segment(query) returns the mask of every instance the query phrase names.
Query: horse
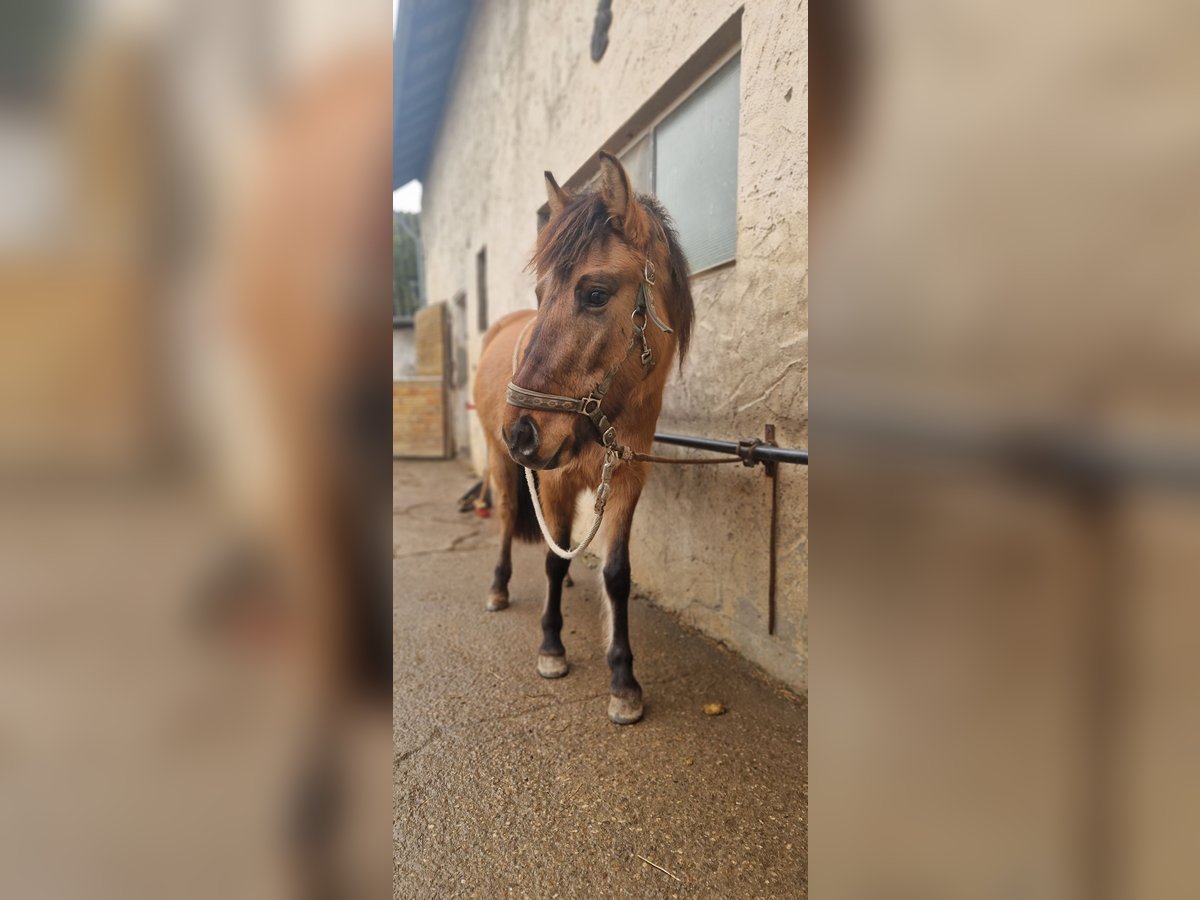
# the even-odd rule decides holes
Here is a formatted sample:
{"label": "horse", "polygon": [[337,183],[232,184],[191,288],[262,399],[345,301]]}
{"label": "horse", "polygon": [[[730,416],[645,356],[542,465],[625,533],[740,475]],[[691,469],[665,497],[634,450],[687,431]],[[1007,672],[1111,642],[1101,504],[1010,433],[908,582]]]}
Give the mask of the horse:
{"label": "horse", "polygon": [[669,216],[655,198],[635,193],[621,161],[602,151],[598,189],[572,195],[560,187],[550,172],[544,172],[550,217],[539,233],[529,267],[536,275],[537,310],[513,313],[498,320],[484,336],[473,395],[487,443],[487,464],[500,526],[500,553],[485,608],[496,612],[508,607],[512,540],[538,541],[540,526],[551,546],[546,555],[547,590],[541,619],[542,639],[535,668],[544,679],[562,678],[570,671],[562,638],[561,590],[572,558],[587,544],[559,553],[570,542],[577,498],[585,489],[597,488],[597,508],[589,541],[604,515],[603,585],[607,660],[611,674],[608,719],[621,726],[638,722],[644,713],[642,688],[634,675],[628,628],[628,602],[631,585],[629,546],[632,520],[649,470],[641,457],[650,450],[672,361],[684,364],[695,317],[687,261]]}

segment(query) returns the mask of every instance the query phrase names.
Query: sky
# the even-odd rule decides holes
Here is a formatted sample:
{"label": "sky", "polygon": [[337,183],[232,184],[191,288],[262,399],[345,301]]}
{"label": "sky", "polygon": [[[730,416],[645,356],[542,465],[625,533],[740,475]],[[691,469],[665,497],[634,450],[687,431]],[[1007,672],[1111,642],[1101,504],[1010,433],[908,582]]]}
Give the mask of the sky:
{"label": "sky", "polygon": [[420,182],[414,179],[397,190],[393,194],[393,207],[394,211],[419,212],[421,203],[422,187]]}

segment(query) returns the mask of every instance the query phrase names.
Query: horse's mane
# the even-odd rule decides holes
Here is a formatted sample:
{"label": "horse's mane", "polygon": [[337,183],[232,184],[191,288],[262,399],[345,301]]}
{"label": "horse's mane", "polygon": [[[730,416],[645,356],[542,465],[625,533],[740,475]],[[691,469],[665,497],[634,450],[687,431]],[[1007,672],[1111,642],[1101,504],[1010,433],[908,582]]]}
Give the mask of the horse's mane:
{"label": "horse's mane", "polygon": [[[578,262],[592,246],[618,234],[599,192],[577,194],[540,232],[536,249],[529,263],[539,277],[550,271],[562,278],[567,278]],[[690,289],[689,266],[670,217],[656,199],[650,195],[638,194],[637,200],[651,222],[651,233],[666,242],[672,290],[656,292],[656,298],[667,304],[667,312],[676,338],[681,368],[689,347],[694,317],[694,304]]]}

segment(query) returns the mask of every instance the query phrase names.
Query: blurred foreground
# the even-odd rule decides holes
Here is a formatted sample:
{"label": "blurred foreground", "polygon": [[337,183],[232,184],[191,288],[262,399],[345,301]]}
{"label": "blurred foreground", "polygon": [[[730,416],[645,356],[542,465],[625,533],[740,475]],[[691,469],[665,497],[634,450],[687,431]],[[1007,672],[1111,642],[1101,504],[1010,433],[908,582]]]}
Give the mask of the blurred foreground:
{"label": "blurred foreground", "polygon": [[0,794],[0,888],[7,897],[296,897],[312,884],[296,868],[292,851],[298,825],[297,787],[312,769],[315,752],[335,752],[343,777],[344,812],[338,820],[353,853],[344,864],[378,887],[370,896],[388,895],[387,776],[390,765],[387,710],[345,698],[330,721],[317,725],[311,695],[285,661],[286,634],[267,621],[242,630],[236,641],[220,640],[198,627],[194,582],[219,531],[211,502],[193,486],[157,483],[131,487],[77,486],[59,496],[8,498],[0,525],[5,554],[5,602],[0,613]]}
{"label": "blurred foreground", "polygon": [[1020,9],[994,2],[893,4],[865,2],[816,5],[812,13],[813,264],[811,661],[814,897],[1175,897],[1196,895],[1194,859],[1200,811],[1197,626],[1196,588],[1200,550],[1200,132],[1197,11],[1172,4],[1051,2]]}
{"label": "blurred foreground", "polygon": [[387,420],[391,86],[389,9],[381,3],[150,2],[134,4],[54,1],[11,4],[0,32],[0,181],[5,199],[0,216],[0,626],[1,894],[8,896],[214,897],[384,896],[390,883],[388,828],[390,649]]}

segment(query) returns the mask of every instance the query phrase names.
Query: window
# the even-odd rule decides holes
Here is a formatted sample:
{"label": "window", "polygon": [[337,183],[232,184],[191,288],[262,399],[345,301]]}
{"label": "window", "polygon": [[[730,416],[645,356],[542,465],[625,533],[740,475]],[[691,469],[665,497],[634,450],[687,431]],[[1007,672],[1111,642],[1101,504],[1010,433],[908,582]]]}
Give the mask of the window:
{"label": "window", "polygon": [[697,272],[734,259],[736,238],[737,160],[740,82],[740,53],[723,66],[654,128],[654,192],[673,217],[692,271]]}
{"label": "window", "polygon": [[[733,261],[736,255],[737,169],[740,105],[740,51],[720,62],[720,58],[709,57],[716,69],[677,105],[640,111],[631,124],[631,135],[642,134],[619,155],[636,192],[656,195],[672,217],[693,274]],[[584,185],[584,190],[594,190],[600,175],[596,170]],[[543,205],[538,214],[539,231],[548,219],[548,207]],[[687,78],[683,69],[677,75]]]}
{"label": "window", "polygon": [[487,277],[487,252],[485,246],[478,253],[476,259],[477,281],[477,326],[480,333],[486,332],[488,324]]}
{"label": "window", "polygon": [[654,193],[653,150],[653,131],[643,137],[627,149],[620,157],[622,163],[630,179],[635,192],[642,193]]}

